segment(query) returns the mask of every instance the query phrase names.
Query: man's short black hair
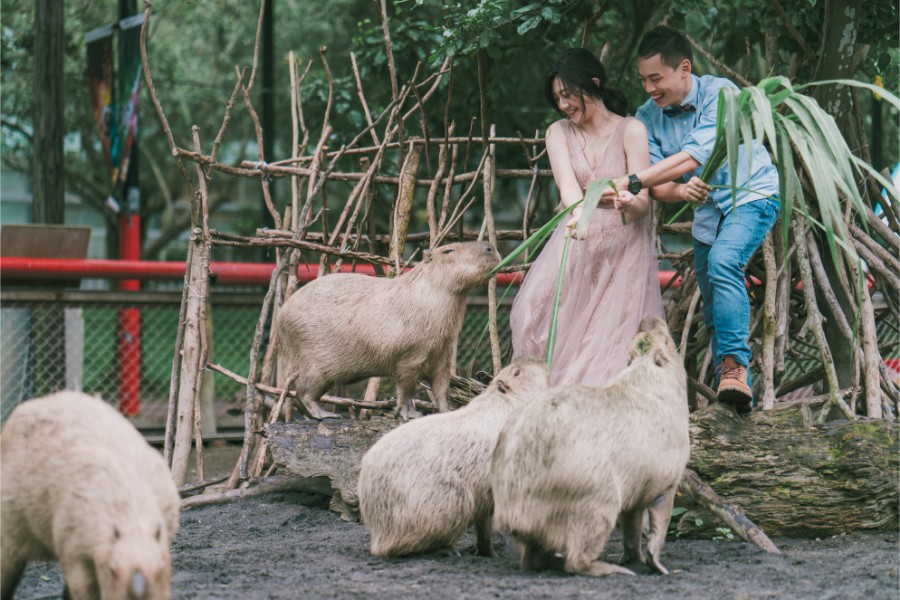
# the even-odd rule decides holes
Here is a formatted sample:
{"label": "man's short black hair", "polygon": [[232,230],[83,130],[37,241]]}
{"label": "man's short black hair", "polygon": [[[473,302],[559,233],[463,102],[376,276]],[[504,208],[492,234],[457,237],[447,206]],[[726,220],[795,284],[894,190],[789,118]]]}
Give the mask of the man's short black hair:
{"label": "man's short black hair", "polygon": [[663,63],[672,68],[676,68],[685,58],[692,62],[692,47],[685,37],[677,31],[665,25],[661,25],[654,28],[645,34],[638,48],[638,59],[646,59],[659,54]]}

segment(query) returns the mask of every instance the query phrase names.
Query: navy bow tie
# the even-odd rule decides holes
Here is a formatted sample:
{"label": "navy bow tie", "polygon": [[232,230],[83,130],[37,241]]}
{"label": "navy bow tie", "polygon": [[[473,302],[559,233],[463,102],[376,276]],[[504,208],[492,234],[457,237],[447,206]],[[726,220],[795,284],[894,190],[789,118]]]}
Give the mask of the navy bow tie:
{"label": "navy bow tie", "polygon": [[694,112],[696,111],[696,107],[691,104],[686,104],[680,105],[673,106],[663,109],[663,114],[668,117],[673,117],[683,113]]}

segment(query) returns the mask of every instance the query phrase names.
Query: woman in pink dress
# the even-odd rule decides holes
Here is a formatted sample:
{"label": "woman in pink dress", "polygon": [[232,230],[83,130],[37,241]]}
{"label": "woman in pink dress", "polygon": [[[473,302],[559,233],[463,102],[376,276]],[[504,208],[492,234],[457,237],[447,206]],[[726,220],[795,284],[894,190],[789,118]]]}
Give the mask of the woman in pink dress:
{"label": "woman in pink dress", "polygon": [[[558,317],[558,327],[551,373],[552,385],[584,384],[601,387],[626,366],[629,345],[644,315],[664,316],[658,279],[655,237],[646,189],[635,195],[621,189],[614,202],[597,205],[583,237],[571,241]],[[587,50],[578,48],[566,50],[554,63],[546,79],[545,92],[548,103],[564,117],[547,128],[545,142],[563,208],[583,198],[588,184],[599,179],[615,179],[650,166],[646,127],[638,120],[627,116],[624,96],[606,86],[605,73],[600,61]],[[574,236],[582,207],[577,207],[557,228],[527,274],[513,303],[510,321],[514,356],[545,356],[550,317],[566,232]]]}

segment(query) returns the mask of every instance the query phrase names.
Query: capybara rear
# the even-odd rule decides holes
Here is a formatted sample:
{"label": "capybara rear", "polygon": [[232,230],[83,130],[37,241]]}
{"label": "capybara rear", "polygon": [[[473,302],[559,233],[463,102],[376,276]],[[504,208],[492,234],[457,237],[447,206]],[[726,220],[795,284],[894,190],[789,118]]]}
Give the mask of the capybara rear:
{"label": "capybara rear", "polygon": [[449,411],[447,396],[458,336],[462,325],[468,291],[486,278],[491,269],[499,263],[499,254],[488,242],[464,242],[442,246],[427,254],[424,260],[410,270],[394,278],[371,277],[359,274],[330,274],[304,285],[284,303],[277,324],[278,384],[285,387],[290,380],[307,412],[315,419],[330,416],[316,401],[333,385],[375,376],[393,376],[397,384],[398,414],[405,419],[419,415],[414,409],[413,395],[419,382],[424,379],[430,381],[440,411]]}
{"label": "capybara rear", "polygon": [[0,583],[3,600],[10,599],[29,560],[59,560],[70,598],[112,600],[158,600],[170,598],[171,565],[169,547],[179,525],[180,497],[163,458],[124,417],[100,399],[74,392],[63,392],[25,402],[15,408],[0,433],[0,522],[0,545],[2,549]]}
{"label": "capybara rear", "polygon": [[464,407],[452,412],[433,415],[404,424],[381,438],[362,458],[358,489],[361,516],[371,535],[371,553],[376,556],[395,556],[439,550],[455,551],[456,543],[471,524],[475,524],[479,555],[493,556],[491,519],[493,505],[490,488],[491,459],[498,435],[509,415],[547,389],[549,382],[548,370],[542,362],[531,359],[518,359],[498,373],[486,390]]}
{"label": "capybara rear", "polygon": [[[653,569],[667,574],[659,560],[671,514],[674,493],[689,458],[688,411],[685,368],[663,321],[656,317],[646,317],[632,342],[628,366],[605,387],[565,386],[552,389],[511,417],[501,434],[493,457],[492,474],[496,528],[512,533],[520,544],[522,569],[562,568],[571,573],[599,576],[615,573],[634,574],[629,570],[599,559],[618,518],[622,528],[626,562],[649,562]],[[641,550],[642,521],[645,510],[649,511],[648,558]]]}

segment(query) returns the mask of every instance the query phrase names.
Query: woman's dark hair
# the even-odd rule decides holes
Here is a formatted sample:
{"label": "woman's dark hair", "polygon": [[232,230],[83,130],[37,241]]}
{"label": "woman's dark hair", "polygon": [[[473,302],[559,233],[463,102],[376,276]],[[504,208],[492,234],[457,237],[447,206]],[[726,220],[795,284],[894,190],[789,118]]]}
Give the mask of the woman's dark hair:
{"label": "woman's dark hair", "polygon": [[686,38],[677,31],[667,26],[660,25],[647,32],[643,37],[637,52],[639,59],[646,59],[659,54],[663,63],[674,70],[685,58],[692,62],[692,48]]}
{"label": "woman's dark hair", "polygon": [[[553,88],[554,79],[558,78],[566,92],[577,94],[583,104],[585,94],[602,100],[607,109],[616,114],[623,116],[628,115],[626,97],[619,91],[606,87],[606,76],[604,67],[597,58],[589,51],[582,48],[569,48],[559,56],[548,71],[545,80],[545,98],[550,107],[565,116],[554,99]],[[594,77],[599,80],[599,85],[593,81]]]}

